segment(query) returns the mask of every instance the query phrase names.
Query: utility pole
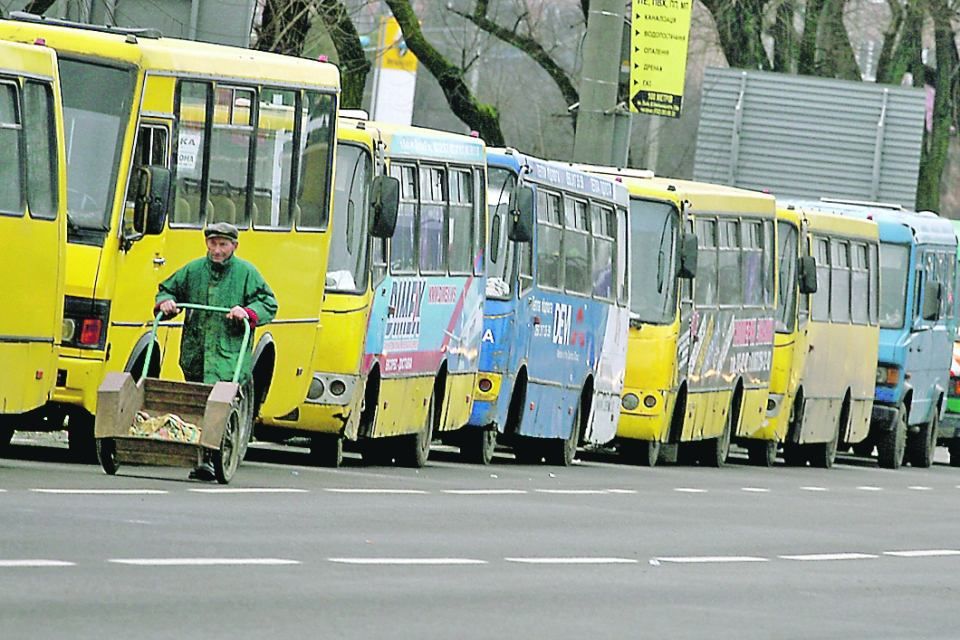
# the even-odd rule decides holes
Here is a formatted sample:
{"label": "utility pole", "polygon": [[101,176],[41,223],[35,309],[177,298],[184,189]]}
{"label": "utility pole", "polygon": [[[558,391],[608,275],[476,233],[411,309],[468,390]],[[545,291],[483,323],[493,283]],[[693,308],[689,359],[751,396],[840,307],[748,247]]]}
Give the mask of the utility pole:
{"label": "utility pole", "polygon": [[583,69],[580,87],[580,102],[574,144],[574,162],[600,164],[617,164],[614,160],[614,147],[616,111],[621,60],[621,43],[624,26],[624,0],[591,0],[584,43]]}

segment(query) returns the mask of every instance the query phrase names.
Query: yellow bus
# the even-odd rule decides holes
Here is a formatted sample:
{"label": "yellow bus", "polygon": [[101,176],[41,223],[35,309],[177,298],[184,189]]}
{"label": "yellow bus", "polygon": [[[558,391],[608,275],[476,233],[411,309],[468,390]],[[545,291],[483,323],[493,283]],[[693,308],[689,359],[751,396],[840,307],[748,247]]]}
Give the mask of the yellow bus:
{"label": "yellow bus", "polygon": [[768,442],[782,442],[785,464],[795,466],[810,463],[813,467],[830,468],[839,449],[865,441],[869,433],[873,402],[879,334],[878,312],[879,298],[879,240],[877,224],[870,220],[842,216],[806,208],[789,206],[778,209],[779,284],[774,361],[768,406],[769,427],[758,435]]}
{"label": "yellow bus", "polygon": [[[434,130],[344,118],[340,122],[334,210],[334,227],[323,317],[325,329],[315,350],[313,380],[296,412],[267,421],[257,435],[265,439],[278,439],[294,433],[310,435],[312,456],[319,465],[339,466],[344,442],[360,440],[364,461],[424,466],[433,436],[462,427],[470,416],[479,357],[484,300],[485,187],[485,147],[481,139]],[[399,201],[387,204],[387,184],[392,184]],[[391,218],[397,223],[383,228],[380,218]],[[373,176],[390,176],[378,186]],[[365,234],[369,224],[373,238]]]}
{"label": "yellow bus", "polygon": [[773,344],[773,316],[775,308],[775,198],[765,194],[704,183],[653,177],[649,172],[593,168],[602,174],[618,176],[630,190],[631,262],[631,322],[621,414],[617,434],[619,452],[627,462],[655,465],[663,444],[679,445],[679,459],[709,466],[725,465],[732,440],[746,443],[764,426]]}
{"label": "yellow bus", "polygon": [[11,276],[4,298],[5,311],[0,317],[0,448],[8,444],[15,428],[32,417],[24,414],[43,406],[50,398],[56,381],[57,359],[62,329],[65,263],[66,213],[66,180],[59,78],[55,53],[40,43],[28,45],[0,42],[0,146],[3,157],[0,161],[0,272]]}
{"label": "yellow bus", "polygon": [[[54,399],[46,408],[46,423],[31,422],[23,428],[59,428],[65,416],[72,448],[88,456],[92,449],[92,425],[98,386],[108,371],[140,371],[147,349],[148,331],[157,284],[179,266],[205,253],[201,228],[210,221],[231,221],[241,229],[239,254],[256,265],[277,295],[281,307],[275,322],[256,330],[252,397],[264,415],[284,415],[295,409],[309,387],[313,345],[318,334],[328,247],[339,74],[334,65],[249,50],[164,38],[156,31],[93,27],[18,13],[15,20],[0,20],[0,40],[31,42],[41,39],[58,53],[64,108],[68,187],[67,286],[64,306],[65,330]],[[180,322],[170,322],[161,330],[150,374],[177,378]]]}

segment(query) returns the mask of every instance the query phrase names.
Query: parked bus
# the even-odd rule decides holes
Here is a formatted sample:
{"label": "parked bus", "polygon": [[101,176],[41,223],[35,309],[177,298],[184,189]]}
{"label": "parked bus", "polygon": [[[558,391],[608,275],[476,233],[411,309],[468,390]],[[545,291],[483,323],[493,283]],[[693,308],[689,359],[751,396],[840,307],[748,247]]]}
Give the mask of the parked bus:
{"label": "parked bus", "polygon": [[905,460],[915,467],[928,467],[932,464],[948,387],[952,348],[957,329],[956,288],[957,238],[950,222],[930,212],[902,211],[901,206],[825,199],[815,205],[819,209],[859,218],[872,218],[879,226],[880,299],[879,304],[880,335],[875,395],[869,439],[853,448],[859,454],[869,453],[876,446],[879,466],[896,470]]}
{"label": "parked bus", "polygon": [[518,461],[570,465],[580,443],[605,443],[613,439],[619,414],[619,397],[623,382],[629,307],[627,192],[621,184],[554,162],[543,161],[506,148],[488,152],[490,236],[481,366],[470,423],[457,437],[465,459],[489,464],[499,435],[512,446]]}
{"label": "parked bus", "polygon": [[[953,354],[950,371],[950,378],[947,391],[947,401],[945,414],[941,423],[938,444],[948,447],[950,466],[960,467],[960,326],[958,332],[953,345]],[[955,233],[960,238],[960,221],[952,221]],[[960,258],[960,249],[958,249],[958,258]]]}
{"label": "parked bus", "polygon": [[[341,120],[331,261],[327,277],[324,328],[317,343],[311,383],[294,412],[266,420],[260,436],[275,439],[298,433],[310,436],[312,457],[319,463],[334,467],[341,463],[344,440],[358,443],[365,461],[421,467],[426,463],[433,437],[463,426],[469,418],[480,349],[484,284],[485,202],[485,144],[478,138],[427,129],[345,118]],[[396,203],[387,206],[390,182],[398,192],[399,206],[394,225],[384,225]],[[370,224],[374,238],[366,236]]]}
{"label": "parked bus", "polygon": [[[284,415],[295,409],[310,384],[311,349],[318,330],[328,246],[339,74],[334,65],[255,51],[166,38],[155,31],[97,27],[14,13],[15,20],[0,20],[0,39],[27,42],[41,40],[58,52],[64,109],[68,188],[67,278],[63,343],[53,401],[44,408],[47,422],[31,421],[22,428],[60,428],[66,415],[71,448],[90,454],[97,388],[108,371],[140,371],[145,357],[154,296],[159,282],[188,261],[204,254],[202,228],[209,222],[229,221],[241,228],[239,254],[257,266],[280,300],[280,313],[272,324],[256,330],[252,398],[266,415]],[[178,356],[181,321],[165,323],[149,366],[151,374],[179,378]]]}
{"label": "parked bus", "polygon": [[814,467],[831,468],[838,449],[864,441],[868,437],[873,403],[879,332],[879,294],[878,229],[875,222],[820,212],[812,207],[787,207],[779,209],[777,224],[779,270],[775,346],[767,413],[769,423],[764,433],[765,455],[756,455],[756,461],[769,467],[775,460],[777,443],[782,443],[785,463],[794,466],[810,463]]}
{"label": "parked bus", "polygon": [[65,265],[66,215],[66,180],[60,88],[56,57],[53,51],[39,43],[27,45],[0,42],[0,146],[3,156],[0,166],[0,272],[11,276],[4,295],[5,312],[0,317],[0,448],[8,444],[15,430],[31,419],[26,413],[43,406],[51,397],[56,380],[58,354],[62,330]]}
{"label": "parked bus", "polygon": [[763,435],[773,348],[775,224],[774,197],[765,194],[711,184],[652,177],[649,172],[596,168],[601,173],[620,176],[630,191],[630,217],[633,257],[631,264],[631,324],[621,415],[617,432],[620,455],[629,462],[654,466],[663,444],[679,445],[678,459],[715,467],[725,464],[733,439],[746,444]]}

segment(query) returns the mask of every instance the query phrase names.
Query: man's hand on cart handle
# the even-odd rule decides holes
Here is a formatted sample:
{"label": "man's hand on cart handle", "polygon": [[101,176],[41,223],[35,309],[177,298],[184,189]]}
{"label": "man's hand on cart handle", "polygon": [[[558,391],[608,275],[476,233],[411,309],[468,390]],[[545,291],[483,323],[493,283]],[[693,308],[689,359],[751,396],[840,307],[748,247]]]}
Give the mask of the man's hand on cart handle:
{"label": "man's hand on cart handle", "polygon": [[245,308],[238,306],[233,306],[230,310],[226,315],[228,319],[240,322],[244,320],[249,320],[250,318],[248,312]]}
{"label": "man's hand on cart handle", "polygon": [[180,310],[175,300],[169,299],[165,300],[159,304],[158,309],[167,317],[172,317],[178,314]]}

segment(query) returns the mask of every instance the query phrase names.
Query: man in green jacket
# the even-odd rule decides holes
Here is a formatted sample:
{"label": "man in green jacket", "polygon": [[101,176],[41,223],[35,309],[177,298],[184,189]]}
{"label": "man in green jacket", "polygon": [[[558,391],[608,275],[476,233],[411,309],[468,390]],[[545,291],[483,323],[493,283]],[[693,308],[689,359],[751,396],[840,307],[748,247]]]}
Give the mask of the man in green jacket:
{"label": "man in green jacket", "polygon": [[[230,308],[225,318],[217,313],[188,310],[181,340],[180,366],[187,381],[211,384],[232,379],[242,342],[244,318],[249,321],[251,329],[269,322],[276,316],[278,304],[272,291],[256,268],[250,263],[234,255],[238,245],[238,229],[232,224],[221,222],[208,225],[204,230],[208,255],[187,263],[160,284],[155,308],[169,318],[179,314],[178,302]],[[247,385],[252,373],[253,339],[243,357],[240,381],[241,386]],[[213,479],[212,467],[206,462],[190,475],[200,479]]]}

